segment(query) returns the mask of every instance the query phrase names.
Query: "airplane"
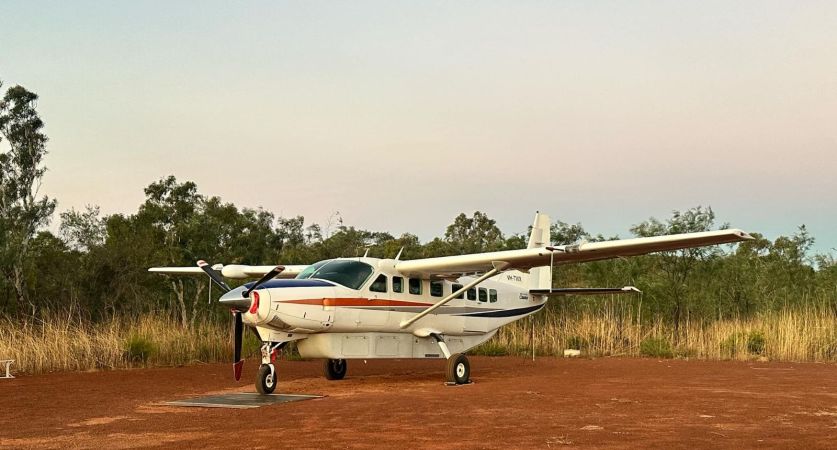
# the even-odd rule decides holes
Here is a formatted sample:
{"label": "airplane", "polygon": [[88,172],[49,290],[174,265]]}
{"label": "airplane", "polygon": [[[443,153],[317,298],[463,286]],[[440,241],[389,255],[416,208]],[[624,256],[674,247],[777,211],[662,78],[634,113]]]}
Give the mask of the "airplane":
{"label": "airplane", "polygon": [[[446,376],[448,384],[466,384],[470,382],[470,363],[465,353],[494,336],[500,327],[541,311],[550,297],[566,295],[624,294],[640,292],[636,287],[598,288],[552,288],[552,271],[555,266],[742,241],[753,239],[748,233],[735,229],[605,241],[553,246],[550,241],[550,217],[536,212],[527,248],[523,249],[406,260],[400,260],[401,252],[392,260],[368,257],[335,258],[308,265],[213,265],[198,260],[196,267],[152,267],[150,272],[174,275],[205,274],[224,292],[218,301],[232,311],[234,345],[233,374],[236,381],[240,380],[243,364],[241,350],[244,325],[254,329],[261,343],[261,362],[255,384],[258,394],[271,394],[277,386],[276,357],[278,351],[294,340],[302,358],[324,358],[324,376],[330,380],[342,380],[347,372],[347,359],[447,359]],[[258,277],[257,281],[231,288],[224,279],[244,279]]]}

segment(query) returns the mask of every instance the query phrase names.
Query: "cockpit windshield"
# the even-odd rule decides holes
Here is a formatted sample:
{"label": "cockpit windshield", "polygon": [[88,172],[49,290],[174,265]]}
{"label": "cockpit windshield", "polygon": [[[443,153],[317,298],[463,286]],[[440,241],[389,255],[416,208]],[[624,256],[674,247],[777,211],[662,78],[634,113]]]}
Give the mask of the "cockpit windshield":
{"label": "cockpit windshield", "polygon": [[344,286],[355,290],[359,289],[374,271],[373,267],[365,263],[349,260],[328,260],[321,261],[309,266],[299,274],[296,278],[301,279],[315,278],[334,282]]}

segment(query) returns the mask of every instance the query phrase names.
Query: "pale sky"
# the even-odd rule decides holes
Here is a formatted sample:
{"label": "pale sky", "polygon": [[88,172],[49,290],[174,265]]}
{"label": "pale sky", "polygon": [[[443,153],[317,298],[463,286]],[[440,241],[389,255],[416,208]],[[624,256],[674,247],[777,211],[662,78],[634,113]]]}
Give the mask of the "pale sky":
{"label": "pale sky", "polygon": [[59,210],[97,203],[105,213],[137,211],[146,185],[169,174],[197,183],[202,193],[219,196],[239,206],[263,207],[281,216],[303,215],[310,221],[323,222],[337,209],[349,225],[394,233],[413,232],[424,240],[440,235],[458,212],[485,211],[507,233],[525,231],[537,209],[568,222],[581,222],[589,232],[627,236],[629,227],[651,216],[666,218],[671,210],[711,204],[720,221],[774,238],[806,223],[823,252],[837,244],[837,1],[733,2],[539,2],[69,2],[5,1],[0,6],[0,78],[8,85],[21,84],[40,95],[39,109],[50,137],[44,192],[59,199]]}

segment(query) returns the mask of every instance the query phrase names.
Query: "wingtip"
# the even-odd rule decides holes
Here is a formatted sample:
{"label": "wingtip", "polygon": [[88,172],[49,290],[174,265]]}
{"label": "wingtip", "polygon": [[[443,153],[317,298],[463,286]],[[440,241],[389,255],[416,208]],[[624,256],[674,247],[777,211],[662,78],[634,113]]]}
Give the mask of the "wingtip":
{"label": "wingtip", "polygon": [[744,240],[753,240],[756,238],[746,232],[741,230],[737,230],[738,232],[739,237],[740,237]]}

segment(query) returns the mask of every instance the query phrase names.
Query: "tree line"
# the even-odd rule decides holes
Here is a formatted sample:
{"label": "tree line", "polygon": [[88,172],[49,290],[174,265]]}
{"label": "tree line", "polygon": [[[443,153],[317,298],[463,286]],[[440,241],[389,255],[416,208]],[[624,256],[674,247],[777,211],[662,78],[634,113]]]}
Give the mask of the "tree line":
{"label": "tree line", "polygon": [[[205,277],[168,277],[147,273],[148,266],[193,266],[198,259],[229,264],[306,264],[329,258],[363,255],[392,258],[401,251],[403,259],[525,248],[528,230],[506,235],[486,213],[458,214],[443,235],[424,243],[411,233],[395,236],[388,232],[359,229],[344,223],[337,212],[325,224],[307,223],[304,217],[278,217],[263,209],[240,208],[217,197],[202,194],[195,183],[168,176],[146,186],[145,199],[135,213],[103,215],[96,205],[59,214],[56,234],[46,228],[55,217],[56,200],[39,194],[48,142],[37,109],[37,95],[19,86],[7,89],[0,105],[0,314],[41,317],[47,312],[72,312],[94,321],[120,316],[154,312],[170,314],[188,328],[198,319],[224,314],[209,301],[216,296]],[[814,239],[802,225],[794,234],[771,241],[758,234],[749,242],[574,265],[556,266],[553,276],[556,286],[638,286],[643,292],[636,306],[644,320],[663,320],[677,325],[688,319],[713,320],[748,316],[789,307],[817,305],[837,312],[837,264],[831,254],[810,254]],[[630,228],[630,236],[648,236],[712,230],[729,226],[717,223],[713,209],[699,206],[674,213],[664,220],[651,218]],[[564,244],[617,238],[591,234],[580,223],[556,222],[551,229],[553,243]],[[571,298],[549,304],[557,311],[596,307],[598,299]]]}

